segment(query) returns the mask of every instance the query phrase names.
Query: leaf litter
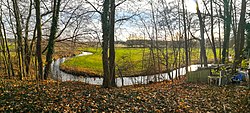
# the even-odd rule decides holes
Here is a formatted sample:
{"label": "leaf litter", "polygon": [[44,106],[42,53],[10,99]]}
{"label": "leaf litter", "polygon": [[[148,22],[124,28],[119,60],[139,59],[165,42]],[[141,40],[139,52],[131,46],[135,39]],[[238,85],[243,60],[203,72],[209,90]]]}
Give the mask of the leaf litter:
{"label": "leaf litter", "polygon": [[38,88],[37,82],[33,81],[21,81],[2,79],[0,82],[0,112],[4,111],[17,112],[46,112],[50,111],[55,112],[235,112],[250,113],[250,90],[242,87],[232,86],[232,85],[220,87],[199,83],[186,83],[184,77],[180,80],[175,80],[174,84],[166,81],[147,85],[142,85],[126,86],[118,88],[112,88],[106,89],[99,86],[86,84],[81,82],[60,82],[59,84],[55,81],[51,80],[40,82]]}

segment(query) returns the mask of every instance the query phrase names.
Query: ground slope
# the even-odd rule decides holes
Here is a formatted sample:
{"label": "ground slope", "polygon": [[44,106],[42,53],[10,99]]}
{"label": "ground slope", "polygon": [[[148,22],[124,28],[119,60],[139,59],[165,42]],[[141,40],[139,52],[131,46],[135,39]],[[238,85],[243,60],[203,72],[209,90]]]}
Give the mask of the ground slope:
{"label": "ground slope", "polygon": [[176,81],[175,85],[166,82],[162,82],[148,85],[134,86],[130,86],[119,88],[104,89],[99,86],[91,85],[79,82],[62,82],[58,83],[54,81],[46,81],[41,83],[38,89],[35,82],[23,82],[11,80],[0,80],[0,112],[5,111],[37,112],[46,111],[52,111],[63,112],[67,111],[80,112],[99,112],[103,111],[106,112],[110,111],[117,112],[241,112],[250,113],[250,91],[242,87],[236,86],[229,86],[223,87],[211,86],[204,84],[194,84],[185,82],[183,77],[182,80]]}

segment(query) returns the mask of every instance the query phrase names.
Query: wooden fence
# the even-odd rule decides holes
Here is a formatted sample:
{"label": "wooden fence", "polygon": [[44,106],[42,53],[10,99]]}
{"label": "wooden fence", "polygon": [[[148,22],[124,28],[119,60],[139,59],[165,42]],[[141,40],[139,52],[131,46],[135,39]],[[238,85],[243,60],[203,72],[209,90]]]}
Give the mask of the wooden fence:
{"label": "wooden fence", "polygon": [[193,82],[197,83],[198,82],[207,83],[208,79],[208,75],[209,76],[211,72],[209,68],[204,68],[200,69],[196,70],[198,71],[188,72],[187,75],[187,81],[189,82]]}

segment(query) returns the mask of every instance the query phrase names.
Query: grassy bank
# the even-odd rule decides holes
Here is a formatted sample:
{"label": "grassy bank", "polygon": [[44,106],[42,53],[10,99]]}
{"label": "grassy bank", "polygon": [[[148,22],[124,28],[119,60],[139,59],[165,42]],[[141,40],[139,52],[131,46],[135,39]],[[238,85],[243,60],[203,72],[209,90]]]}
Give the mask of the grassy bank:
{"label": "grassy bank", "polygon": [[[146,49],[142,48],[116,48],[116,74],[118,77],[121,73],[124,76],[132,76],[145,75],[157,73],[159,72],[157,62],[155,66],[154,65],[152,60],[148,60],[153,58],[151,57],[150,59],[150,51],[147,47]],[[79,50],[92,52],[94,54],[92,55],[83,56],[79,57],[75,57],[67,60],[62,64],[61,63],[60,69],[68,73],[71,73],[76,75],[101,76],[102,74],[102,59],[101,48],[86,48],[82,49],[79,49]],[[193,49],[191,57],[192,60],[191,60],[193,64],[199,62],[199,50],[197,49]],[[176,56],[173,55],[173,51],[169,49],[169,57],[168,61],[170,66],[170,70],[176,68],[172,65]],[[211,60],[213,59],[212,49],[208,49],[207,51],[208,59]],[[184,64],[184,55],[183,49],[181,53],[180,59],[182,67]],[[161,72],[166,70],[164,63],[160,64]],[[160,57],[162,62],[164,62],[165,61],[163,57],[162,53],[160,53]],[[157,56],[154,57],[157,58]]]}

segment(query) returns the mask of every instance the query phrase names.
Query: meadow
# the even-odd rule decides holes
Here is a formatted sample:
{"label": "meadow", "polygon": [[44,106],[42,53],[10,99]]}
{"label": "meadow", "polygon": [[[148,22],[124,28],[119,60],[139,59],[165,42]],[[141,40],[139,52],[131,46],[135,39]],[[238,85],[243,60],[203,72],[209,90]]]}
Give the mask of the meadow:
{"label": "meadow", "polygon": [[[151,57],[150,56],[150,50],[147,48],[116,48],[116,75],[119,76],[122,74],[124,76],[132,76],[145,75],[150,74],[159,73],[157,60],[155,65],[154,66],[152,61],[148,60],[153,58]],[[60,65],[60,69],[68,73],[79,75],[98,76],[102,76],[103,69],[102,66],[102,59],[101,48],[80,48],[79,50],[83,51],[87,51],[93,53],[92,55],[83,56],[71,58],[65,61],[65,62]],[[180,57],[178,57],[173,54],[173,50],[168,49],[169,57],[168,62],[170,66],[169,67],[170,70],[175,68],[177,68],[173,66],[174,60],[176,58],[178,63],[178,61],[180,61],[182,67],[184,64],[184,51],[182,48]],[[199,63],[199,49],[197,48],[192,50],[191,57],[191,62],[192,64]],[[160,51],[159,53],[161,72],[162,72],[166,71],[164,55]],[[207,56],[209,61],[213,61],[213,54],[211,49],[207,49]],[[156,53],[156,50],[153,51]],[[157,58],[157,56],[154,57]]]}

